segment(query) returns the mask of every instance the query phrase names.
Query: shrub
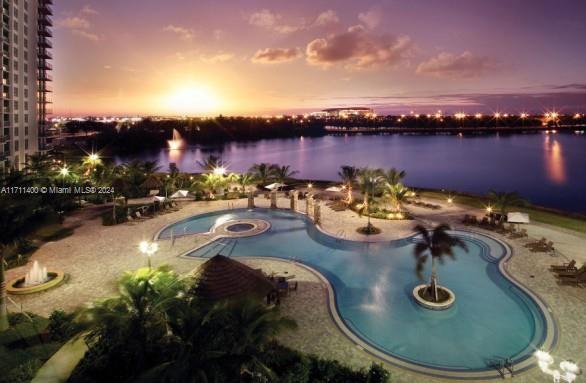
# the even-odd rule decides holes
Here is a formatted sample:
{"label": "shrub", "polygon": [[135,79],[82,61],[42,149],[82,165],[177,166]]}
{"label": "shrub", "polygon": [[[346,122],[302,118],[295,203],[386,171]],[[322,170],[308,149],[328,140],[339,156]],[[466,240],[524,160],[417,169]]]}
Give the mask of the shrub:
{"label": "shrub", "polygon": [[10,370],[6,375],[2,374],[0,378],[0,383],[29,383],[35,376],[37,372],[44,362],[38,359],[30,359],[23,363]]}
{"label": "shrub", "polygon": [[56,341],[65,341],[69,339],[72,335],[72,325],[74,314],[72,313],[67,313],[62,310],[54,310],[49,317],[48,331],[52,339]]}

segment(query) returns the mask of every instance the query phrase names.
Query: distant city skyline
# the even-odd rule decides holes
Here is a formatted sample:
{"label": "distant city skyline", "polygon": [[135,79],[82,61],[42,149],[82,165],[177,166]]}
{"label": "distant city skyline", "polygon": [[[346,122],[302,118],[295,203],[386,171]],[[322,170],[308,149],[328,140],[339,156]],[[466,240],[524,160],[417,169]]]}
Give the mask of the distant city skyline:
{"label": "distant city skyline", "polygon": [[150,0],[121,2],[112,0],[88,1],[59,0],[55,4],[55,50],[54,115],[251,115],[301,113],[339,106],[367,106],[382,114],[417,112],[428,113],[435,110],[490,113],[498,111],[539,113],[554,110],[569,114],[586,110],[586,81],[583,68],[586,58],[582,38],[586,33],[586,3],[578,0],[498,1],[487,2],[456,0],[414,2],[405,0],[352,2],[348,1],[207,1],[171,0],[164,2]]}

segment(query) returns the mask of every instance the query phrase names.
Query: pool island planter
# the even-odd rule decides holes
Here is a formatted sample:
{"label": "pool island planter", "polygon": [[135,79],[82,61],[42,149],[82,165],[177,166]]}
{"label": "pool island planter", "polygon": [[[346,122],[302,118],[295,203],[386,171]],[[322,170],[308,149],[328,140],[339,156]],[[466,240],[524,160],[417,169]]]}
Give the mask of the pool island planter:
{"label": "pool island planter", "polygon": [[65,273],[62,271],[49,271],[47,274],[50,279],[46,282],[37,285],[25,287],[19,287],[24,284],[25,277],[23,276],[15,279],[11,281],[7,284],[7,293],[14,295],[25,295],[37,293],[50,289],[57,286],[63,282],[65,278]]}
{"label": "pool island planter", "polygon": [[444,301],[440,302],[434,302],[426,300],[421,297],[420,292],[424,289],[428,289],[429,285],[422,284],[417,286],[413,290],[413,296],[416,302],[421,306],[427,309],[439,311],[448,309],[454,305],[455,301],[455,294],[449,289],[443,286],[437,286],[438,290],[442,290],[448,294],[448,299]]}

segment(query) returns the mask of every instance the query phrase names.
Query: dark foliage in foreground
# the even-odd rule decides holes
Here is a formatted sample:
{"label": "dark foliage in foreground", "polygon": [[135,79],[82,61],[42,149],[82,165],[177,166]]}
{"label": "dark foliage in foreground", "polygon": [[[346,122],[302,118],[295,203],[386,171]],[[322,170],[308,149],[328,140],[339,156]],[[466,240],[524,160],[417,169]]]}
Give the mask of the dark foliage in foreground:
{"label": "dark foliage in foreground", "polygon": [[[280,315],[277,309],[247,298],[213,303],[202,301],[190,293],[190,285],[165,268],[154,270],[141,269],[136,273],[126,273],[119,284],[120,296],[98,302],[90,308],[80,311],[72,325],[84,336],[90,348],[69,379],[71,383],[123,382],[211,382],[226,383],[249,382],[348,382],[381,383],[388,382],[388,373],[380,366],[374,365],[368,370],[354,370],[335,361],[325,360],[297,352],[280,345],[274,341],[274,336],[285,330],[296,328],[295,322]],[[59,332],[63,331],[61,314],[57,327]]]}

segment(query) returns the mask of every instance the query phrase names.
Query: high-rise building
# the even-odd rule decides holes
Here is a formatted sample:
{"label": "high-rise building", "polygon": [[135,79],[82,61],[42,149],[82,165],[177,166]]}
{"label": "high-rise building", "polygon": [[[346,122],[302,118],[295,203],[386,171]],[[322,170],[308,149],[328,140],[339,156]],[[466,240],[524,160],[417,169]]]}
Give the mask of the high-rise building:
{"label": "high-rise building", "polygon": [[49,74],[52,68],[49,62],[52,58],[50,53],[52,32],[52,0],[1,0],[2,38],[2,90],[0,100],[0,112],[2,116],[0,123],[0,169],[9,167],[22,168],[28,155],[49,149],[47,138],[48,125],[47,116],[50,111],[48,107],[51,103],[49,96],[51,90],[48,84],[52,79]]}

